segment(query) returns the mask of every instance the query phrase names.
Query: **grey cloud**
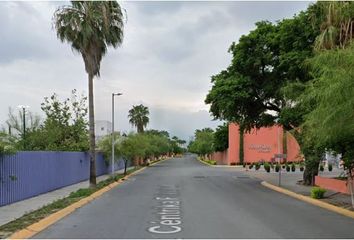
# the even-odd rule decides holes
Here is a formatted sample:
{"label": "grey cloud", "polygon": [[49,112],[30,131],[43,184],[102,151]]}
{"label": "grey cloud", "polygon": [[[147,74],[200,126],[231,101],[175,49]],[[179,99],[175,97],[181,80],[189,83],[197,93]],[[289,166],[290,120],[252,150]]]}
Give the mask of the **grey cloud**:
{"label": "grey cloud", "polygon": [[[210,76],[217,73],[228,66],[232,57],[226,52],[231,43],[254,27],[255,22],[262,19],[275,20],[291,16],[307,6],[308,2],[157,2],[122,2],[122,6],[128,11],[128,20],[125,31],[125,37],[122,47],[116,50],[110,49],[102,63],[101,78],[95,80],[96,119],[109,120],[111,116],[110,95],[113,91],[121,91],[125,94],[117,101],[117,125],[121,130],[128,131],[132,130],[127,118],[127,112],[132,105],[142,102],[151,109],[151,119],[149,128],[166,129],[174,135],[188,139],[196,128],[214,127],[220,123],[212,120],[204,103],[204,98],[210,87]],[[59,5],[67,4],[67,2],[30,2],[20,3],[0,2],[0,71],[2,75],[2,86],[0,90],[0,126],[6,119],[8,105],[15,106],[21,104],[30,105],[33,111],[40,112],[40,104],[44,97],[56,92],[63,98],[69,95],[71,89],[76,88],[80,92],[87,92],[87,78],[80,54],[73,54],[69,45],[58,40],[51,26],[51,18],[54,11]]]}

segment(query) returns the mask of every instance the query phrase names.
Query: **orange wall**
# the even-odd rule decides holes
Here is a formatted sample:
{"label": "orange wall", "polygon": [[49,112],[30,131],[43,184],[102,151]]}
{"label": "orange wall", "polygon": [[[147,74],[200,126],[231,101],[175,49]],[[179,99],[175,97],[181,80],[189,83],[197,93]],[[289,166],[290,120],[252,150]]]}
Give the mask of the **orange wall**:
{"label": "orange wall", "polygon": [[[283,153],[283,131],[281,126],[267,127],[269,128],[252,129],[250,133],[244,134],[244,161],[247,162],[271,161],[271,158],[274,157],[274,154]],[[229,145],[227,157],[226,163],[228,164],[235,163],[239,162],[239,128],[237,124],[231,123],[229,126]],[[300,150],[299,146],[294,137],[289,133],[287,133],[287,161],[296,161],[300,160],[299,154]]]}
{"label": "orange wall", "polygon": [[217,162],[218,165],[226,165],[228,164],[227,159],[228,150],[226,150],[222,152],[215,152],[211,155],[211,159]]}
{"label": "orange wall", "polygon": [[298,161],[303,160],[302,156],[300,152],[300,148],[296,140],[291,133],[287,132],[287,159],[290,161]]}
{"label": "orange wall", "polygon": [[278,126],[268,128],[254,129],[249,133],[244,134],[244,158],[245,162],[251,162],[270,161],[273,156],[278,153],[282,153],[282,128]]}
{"label": "orange wall", "polygon": [[347,187],[347,182],[342,180],[328,178],[317,176],[315,176],[315,185],[316,185],[323,188],[337,192],[339,192],[349,194],[348,185]]}
{"label": "orange wall", "polygon": [[239,126],[235,124],[231,123],[230,125],[229,123],[229,142],[228,155],[227,164],[231,164],[233,162],[239,162]]}

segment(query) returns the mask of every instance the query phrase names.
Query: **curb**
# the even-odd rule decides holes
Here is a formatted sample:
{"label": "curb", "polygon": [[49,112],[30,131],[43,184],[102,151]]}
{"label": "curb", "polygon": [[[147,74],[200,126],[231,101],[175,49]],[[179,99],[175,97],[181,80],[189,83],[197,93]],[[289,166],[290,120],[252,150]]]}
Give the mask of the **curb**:
{"label": "curb", "polygon": [[202,163],[211,167],[222,168],[243,168],[243,166],[237,165],[233,166],[229,165],[212,165],[199,159],[198,157],[197,160]]}
{"label": "curb", "polygon": [[325,202],[306,196],[299,194],[283,188],[276,186],[265,181],[262,181],[261,184],[266,187],[275,191],[279,192],[297,199],[311,204],[328,210],[345,216],[354,219],[354,212]]}
{"label": "curb", "polygon": [[[98,198],[115,187],[121,184],[125,180],[134,175],[146,169],[146,166],[133,172],[120,179],[93,193],[89,196],[82,199],[54,213],[42,219],[37,222],[30,225],[25,228],[14,233],[7,239],[27,239],[32,237],[47,228],[61,219],[75,211],[77,209],[85,205]],[[161,160],[149,165],[152,166],[158,163],[171,159],[172,158],[166,158],[168,159]]]}

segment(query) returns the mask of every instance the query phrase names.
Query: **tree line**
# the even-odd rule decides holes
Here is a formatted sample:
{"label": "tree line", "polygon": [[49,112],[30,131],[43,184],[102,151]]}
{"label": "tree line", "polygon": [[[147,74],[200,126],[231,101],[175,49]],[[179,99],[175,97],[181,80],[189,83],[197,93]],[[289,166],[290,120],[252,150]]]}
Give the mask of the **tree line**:
{"label": "tree line", "polygon": [[333,151],[342,155],[345,169],[348,170],[348,176],[352,176],[354,164],[354,153],[353,148],[354,140],[354,103],[353,99],[354,93],[353,73],[354,53],[353,38],[354,2],[317,2],[312,4],[305,10],[291,18],[272,23],[268,21],[257,22],[254,30],[231,44],[229,51],[232,55],[232,60],[228,68],[211,77],[212,88],[206,96],[205,103],[210,105],[210,111],[215,118],[239,124],[241,135],[253,128],[258,128],[281,124],[285,131],[291,132],[297,140],[305,159],[304,184],[311,184],[318,173],[319,164],[325,151]]}
{"label": "tree line", "polygon": [[[60,101],[59,96],[55,93],[50,97],[45,97],[43,102],[41,108],[45,115],[44,120],[37,114],[27,111],[23,113],[22,110],[15,111],[10,108],[7,120],[0,133],[0,154],[9,154],[19,151],[89,151],[89,131],[87,101],[87,97],[83,95],[78,95],[76,90],[71,91],[71,97]],[[108,164],[111,157],[112,145],[112,138],[115,143],[116,160],[121,157],[124,159],[127,167],[129,160],[135,165],[146,164],[163,156],[170,156],[185,153],[184,145],[186,142],[175,136],[171,138],[169,132],[150,129],[151,130],[144,130],[149,122],[149,108],[141,104],[132,107],[129,111],[128,118],[131,124],[136,127],[137,133],[122,134],[117,132],[106,136],[99,141],[95,151],[102,151]]]}
{"label": "tree line", "polygon": [[193,140],[189,142],[188,147],[188,152],[195,153],[204,158],[210,159],[210,154],[218,151],[222,152],[228,148],[228,124],[225,124],[218,126],[215,131],[213,129],[209,128],[197,129],[194,134]]}

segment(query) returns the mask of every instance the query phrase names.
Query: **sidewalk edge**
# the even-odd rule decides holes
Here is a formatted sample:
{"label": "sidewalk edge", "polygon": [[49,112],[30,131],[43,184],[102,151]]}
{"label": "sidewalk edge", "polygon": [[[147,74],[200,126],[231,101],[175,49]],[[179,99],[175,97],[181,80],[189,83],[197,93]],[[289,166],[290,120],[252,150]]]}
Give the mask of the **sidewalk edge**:
{"label": "sidewalk edge", "polygon": [[354,219],[354,212],[325,202],[306,196],[299,194],[283,188],[281,187],[276,186],[265,181],[262,181],[261,184],[266,187],[275,191],[279,192],[297,199],[311,204],[328,210],[345,216]]}
{"label": "sidewalk edge", "polygon": [[232,166],[230,165],[212,165],[208,163],[201,160],[197,157],[197,160],[202,163],[211,167],[224,168],[243,168],[243,166],[239,165]]}

